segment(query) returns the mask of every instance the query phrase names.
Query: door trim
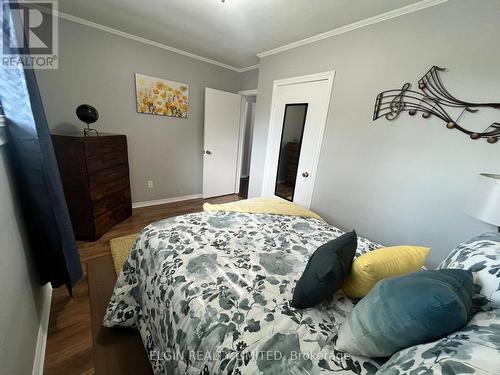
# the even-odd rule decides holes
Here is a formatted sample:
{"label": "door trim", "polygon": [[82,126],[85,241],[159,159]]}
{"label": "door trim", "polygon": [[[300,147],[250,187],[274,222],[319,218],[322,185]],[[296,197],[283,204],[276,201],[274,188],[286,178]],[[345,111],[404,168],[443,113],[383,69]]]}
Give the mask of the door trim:
{"label": "door trim", "polygon": [[235,189],[234,187],[235,194],[239,194],[242,165],[243,152],[244,146],[244,142],[246,131],[246,122],[248,111],[248,103],[244,95],[240,94],[241,96],[240,112],[239,133],[238,145],[237,162],[237,166],[235,182]]}
{"label": "door trim", "polygon": [[275,183],[273,180],[274,172],[274,168],[271,164],[270,156],[272,151],[281,141],[281,129],[283,125],[278,117],[279,110],[276,105],[277,101],[278,88],[281,86],[326,80],[328,83],[327,95],[321,118],[319,135],[315,149],[315,155],[313,155],[313,165],[311,174],[313,178],[310,190],[308,193],[306,208],[310,208],[316,180],[316,175],[319,162],[319,158],[324,136],[324,132],[332,95],[335,72],[335,70],[301,76],[277,80],[273,80],[273,90],[271,104],[271,109],[265,160],[264,169],[264,174],[262,186],[262,196],[275,196],[273,187]]}
{"label": "door trim", "polygon": [[244,90],[238,91],[238,95],[239,94],[243,96],[257,96],[258,92],[258,90],[256,89],[253,89],[249,90]]}
{"label": "door trim", "polygon": [[[242,96],[241,101],[241,111],[239,127],[238,157],[237,166],[237,171],[235,183],[235,193],[238,194],[240,187],[240,181],[243,176],[241,174],[242,166],[242,162],[244,147],[244,141],[246,137],[246,131],[247,119],[249,107],[248,102],[246,98],[249,96],[257,96],[259,90],[255,89],[250,90],[244,90],[238,91],[238,94]],[[251,141],[249,149],[250,155],[252,150],[252,143]],[[250,134],[252,142],[253,132]]]}

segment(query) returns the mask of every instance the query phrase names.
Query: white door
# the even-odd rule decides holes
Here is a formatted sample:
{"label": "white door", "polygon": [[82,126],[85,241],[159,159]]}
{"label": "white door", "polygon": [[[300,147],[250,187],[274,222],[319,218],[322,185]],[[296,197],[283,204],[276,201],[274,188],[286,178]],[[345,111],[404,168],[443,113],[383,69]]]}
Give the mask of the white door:
{"label": "white door", "polygon": [[205,88],[205,104],[203,177],[203,198],[206,198],[236,193],[236,186],[239,186],[236,180],[239,173],[238,162],[240,129],[241,95],[231,93],[209,88]]}
{"label": "white door", "polygon": [[333,83],[334,71],[321,74],[276,81],[275,80],[273,92],[272,109],[263,186],[263,196],[278,196],[309,208],[311,203],[316,173]]}

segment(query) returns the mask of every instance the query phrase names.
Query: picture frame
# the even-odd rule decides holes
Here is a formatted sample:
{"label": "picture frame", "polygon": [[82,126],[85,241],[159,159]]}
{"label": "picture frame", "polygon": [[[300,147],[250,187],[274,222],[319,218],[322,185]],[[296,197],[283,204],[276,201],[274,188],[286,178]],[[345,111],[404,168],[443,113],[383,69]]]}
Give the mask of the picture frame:
{"label": "picture frame", "polygon": [[137,73],[135,73],[136,104],[138,113],[148,114],[172,117],[187,119],[189,111],[189,84],[178,82]]}

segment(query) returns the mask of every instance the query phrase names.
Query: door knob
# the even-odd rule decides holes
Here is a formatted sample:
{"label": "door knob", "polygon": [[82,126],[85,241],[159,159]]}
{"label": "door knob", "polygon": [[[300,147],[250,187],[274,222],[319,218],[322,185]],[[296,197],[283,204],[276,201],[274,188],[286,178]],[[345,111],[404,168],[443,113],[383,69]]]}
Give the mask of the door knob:
{"label": "door knob", "polygon": [[208,155],[211,155],[213,153],[211,151],[207,150],[204,152]]}
{"label": "door knob", "polygon": [[304,172],[303,171],[302,176],[305,178],[309,177],[309,173],[308,172]]}

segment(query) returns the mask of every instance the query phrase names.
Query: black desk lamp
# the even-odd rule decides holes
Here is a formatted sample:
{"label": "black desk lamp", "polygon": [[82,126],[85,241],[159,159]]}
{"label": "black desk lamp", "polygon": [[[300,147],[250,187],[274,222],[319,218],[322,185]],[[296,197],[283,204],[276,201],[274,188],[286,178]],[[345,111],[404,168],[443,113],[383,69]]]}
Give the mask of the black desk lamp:
{"label": "black desk lamp", "polygon": [[77,117],[88,126],[84,130],[84,136],[88,136],[90,132],[95,132],[96,136],[100,135],[96,129],[90,128],[90,124],[94,123],[98,120],[99,116],[98,112],[93,106],[86,104],[82,104],[77,107],[76,112]]}

